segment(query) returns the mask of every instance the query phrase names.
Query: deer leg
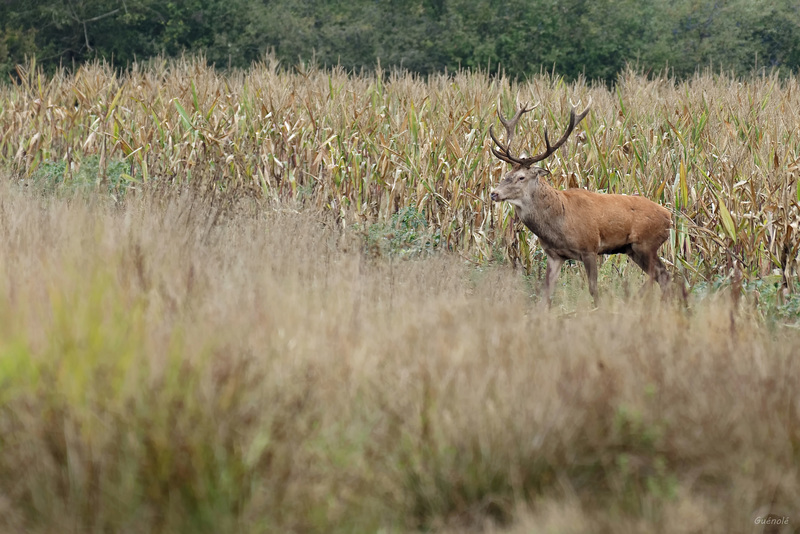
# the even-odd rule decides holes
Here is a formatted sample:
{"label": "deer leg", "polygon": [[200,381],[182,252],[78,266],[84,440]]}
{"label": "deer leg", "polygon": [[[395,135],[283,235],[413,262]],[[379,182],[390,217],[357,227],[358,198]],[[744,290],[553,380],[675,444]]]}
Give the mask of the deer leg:
{"label": "deer leg", "polygon": [[648,255],[634,249],[629,253],[629,256],[646,274],[652,278],[650,263]]}
{"label": "deer leg", "polygon": [[669,282],[669,275],[667,270],[665,266],[661,260],[654,251],[651,263],[653,272],[652,275],[653,277],[658,283],[662,289],[662,290],[666,290]]}
{"label": "deer leg", "polygon": [[564,258],[557,256],[553,256],[547,255],[547,263],[545,277],[545,288],[544,301],[547,305],[549,307],[551,303],[552,294],[554,289],[555,283],[559,275],[561,267],[565,261]]}
{"label": "deer leg", "polygon": [[587,275],[590,293],[593,299],[595,307],[599,305],[597,289],[597,278],[598,274],[597,265],[597,254],[590,253],[583,256],[581,259],[584,265]]}
{"label": "deer leg", "polygon": [[648,276],[648,279],[639,292],[639,297],[652,285],[653,279],[653,275],[651,271],[651,263],[649,260],[649,256],[644,252],[633,247],[632,248],[628,255]]}
{"label": "deer leg", "polygon": [[634,247],[629,255],[637,265],[639,265],[649,278],[642,290],[643,293],[653,282],[657,282],[662,289],[662,291],[667,289],[667,285],[669,281],[669,276],[665,266],[658,256],[656,251],[648,251],[638,250]]}

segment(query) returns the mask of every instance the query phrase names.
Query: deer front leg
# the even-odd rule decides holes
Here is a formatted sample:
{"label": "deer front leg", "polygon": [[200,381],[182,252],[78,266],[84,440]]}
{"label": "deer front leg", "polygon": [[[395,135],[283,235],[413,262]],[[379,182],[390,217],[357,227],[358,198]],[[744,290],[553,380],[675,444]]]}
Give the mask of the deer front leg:
{"label": "deer front leg", "polygon": [[597,307],[599,302],[598,300],[597,285],[597,278],[598,274],[597,267],[597,255],[593,253],[589,253],[584,255],[583,255],[581,259],[584,264],[588,280],[589,290],[594,302],[594,306]]}
{"label": "deer front leg", "polygon": [[550,308],[553,290],[560,272],[560,269],[565,261],[563,257],[547,255],[547,262],[545,278],[545,292],[543,302]]}

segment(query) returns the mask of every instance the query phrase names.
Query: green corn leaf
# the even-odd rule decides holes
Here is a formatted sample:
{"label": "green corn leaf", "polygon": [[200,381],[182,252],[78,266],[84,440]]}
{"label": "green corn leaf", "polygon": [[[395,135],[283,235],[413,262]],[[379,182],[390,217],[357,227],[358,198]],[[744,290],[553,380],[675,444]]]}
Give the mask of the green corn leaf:
{"label": "green corn leaf", "polygon": [[720,195],[718,195],[717,198],[718,199],[719,211],[723,227],[723,228],[730,238],[736,243],[736,228],[730,212],[723,201]]}
{"label": "green corn leaf", "polygon": [[194,130],[194,127],[191,120],[189,116],[177,99],[176,98],[173,102],[187,129]]}

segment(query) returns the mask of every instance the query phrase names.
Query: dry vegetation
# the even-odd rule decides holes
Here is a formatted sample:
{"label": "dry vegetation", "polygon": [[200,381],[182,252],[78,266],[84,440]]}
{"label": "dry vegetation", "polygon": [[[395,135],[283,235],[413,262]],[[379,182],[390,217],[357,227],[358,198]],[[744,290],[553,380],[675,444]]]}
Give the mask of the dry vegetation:
{"label": "dry vegetation", "polygon": [[3,188],[0,203],[0,526],[5,531],[54,532],[396,532],[423,529],[547,532],[750,532],[755,517],[770,511],[798,518],[800,428],[798,334],[794,329],[769,331],[744,308],[735,311],[725,295],[696,302],[689,311],[649,299],[611,302],[599,312],[581,311],[567,317],[544,312],[533,302],[523,279],[509,267],[474,268],[450,253],[419,260],[374,259],[329,216],[247,208],[224,224],[208,226],[209,205],[188,196],[139,195],[120,206],[74,197],[63,199]]}
{"label": "dry vegetation", "polygon": [[593,190],[642,194],[682,214],[676,217],[676,232],[662,254],[689,285],[732,276],[737,258],[746,281],[778,273],[787,292],[793,293],[798,244],[800,181],[800,88],[796,79],[767,76],[743,81],[707,74],[682,82],[663,78],[652,80],[629,72],[614,89],[542,75],[523,83],[479,73],[462,72],[423,79],[399,72],[356,75],[313,68],[285,71],[274,62],[257,65],[245,72],[224,75],[195,61],[138,66],[121,76],[100,65],[86,65],[73,74],[43,77],[34,66],[19,69],[20,85],[0,87],[0,162],[24,177],[48,176],[55,180],[73,181],[87,165],[118,193],[118,188],[141,182],[191,182],[229,196],[253,196],[265,202],[297,201],[308,207],[325,208],[348,222],[381,220],[407,206],[424,216],[442,246],[480,262],[500,254],[522,264],[528,272],[539,267],[529,233],[513,221],[511,207],[492,207],[487,194],[505,168],[490,156],[487,129],[494,120],[498,98],[508,114],[518,100],[540,103],[524,122],[522,144],[539,147],[544,124],[557,131],[567,117],[570,101],[593,99],[592,112],[578,128],[582,142],[570,141],[549,164],[558,187],[584,186]]}
{"label": "dry vegetation", "polygon": [[[761,532],[753,520],[774,513],[800,523],[800,359],[800,332],[771,320],[764,297],[792,299],[797,240],[800,97],[795,79],[760,78],[743,82],[703,75],[685,83],[628,76],[614,90],[542,76],[522,84],[469,72],[423,80],[400,74],[350,76],[338,71],[284,72],[269,64],[226,77],[196,62],[138,67],[121,78],[96,65],[50,79],[22,70],[23,84],[0,90],[0,224],[0,530],[24,532],[605,532]],[[510,209],[483,202],[504,169],[490,157],[486,135],[498,95],[508,110],[516,99],[541,101],[524,139],[534,147],[544,121],[557,130],[573,100],[591,95],[595,105],[578,134],[551,162],[554,181],[596,189],[643,194],[683,213],[663,254],[675,276],[693,287],[686,303],[662,303],[652,294],[633,298],[642,276],[623,261],[609,260],[601,270],[600,287],[609,295],[599,310],[590,311],[580,272],[565,273],[555,313],[542,311],[533,297],[541,258],[530,235],[515,222]],[[701,288],[729,283],[740,272],[745,282],[713,294]]]}

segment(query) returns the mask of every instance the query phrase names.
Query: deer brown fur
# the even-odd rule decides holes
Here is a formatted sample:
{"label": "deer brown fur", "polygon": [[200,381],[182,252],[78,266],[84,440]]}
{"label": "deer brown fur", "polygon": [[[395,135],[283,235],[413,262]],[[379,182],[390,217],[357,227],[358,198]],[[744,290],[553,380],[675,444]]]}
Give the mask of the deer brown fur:
{"label": "deer brown fur", "polygon": [[555,144],[551,146],[545,129],[546,150],[541,154],[527,158],[517,158],[510,153],[510,146],[516,124],[522,114],[534,109],[523,105],[511,120],[500,118],[507,131],[507,145],[500,144],[490,127],[490,134],[498,148],[492,148],[493,155],[514,166],[491,192],[491,200],[498,202],[505,201],[515,206],[519,218],[538,238],[547,257],[544,301],[549,304],[560,269],[566,259],[583,261],[587,274],[590,292],[597,305],[597,255],[625,253],[649,275],[648,285],[656,280],[663,289],[668,285],[669,275],[658,254],[658,250],[668,237],[672,222],[670,211],[644,197],[613,194],[602,194],[580,189],[557,190],[545,181],[549,170],[531,165],[550,156],[565,142],[574,128],[588,113],[589,105],[577,118],[573,107],[567,130]]}

